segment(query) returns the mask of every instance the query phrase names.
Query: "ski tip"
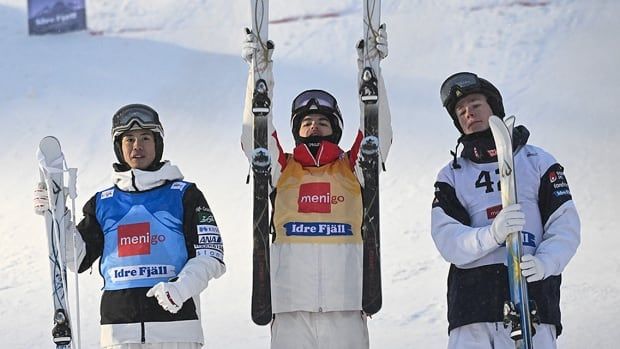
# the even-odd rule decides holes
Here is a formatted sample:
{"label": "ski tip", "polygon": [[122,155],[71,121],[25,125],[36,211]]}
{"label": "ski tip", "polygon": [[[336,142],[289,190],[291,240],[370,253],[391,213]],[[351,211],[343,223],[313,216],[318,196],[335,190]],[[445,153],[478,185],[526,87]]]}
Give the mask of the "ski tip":
{"label": "ski tip", "polygon": [[516,120],[516,117],[513,115],[510,116],[505,118],[504,121],[504,122],[509,130],[510,130],[511,135],[514,128]]}
{"label": "ski tip", "polygon": [[60,143],[56,137],[52,136],[47,136],[40,140],[37,153],[41,153],[45,158],[50,159],[54,159],[59,157],[62,155]]}
{"label": "ski tip", "polygon": [[505,125],[502,119],[495,115],[491,115],[489,118],[489,126],[490,126],[492,130],[502,125]]}
{"label": "ski tip", "polygon": [[43,137],[40,142],[39,145],[44,147],[47,146],[52,146],[56,145],[60,146],[60,142],[59,141],[56,137],[52,136],[45,136],[47,137]]}
{"label": "ski tip", "polygon": [[489,119],[489,126],[490,128],[494,138],[500,137],[502,134],[506,134],[506,136],[510,138],[510,136],[512,133],[512,127],[511,127],[505,123],[505,120],[503,120],[497,116],[493,115],[491,115]]}
{"label": "ski tip", "polygon": [[503,119],[495,115],[491,115],[489,119],[489,122],[490,126],[498,126],[505,125],[506,129],[512,130],[514,127],[516,119],[514,115],[512,115],[508,117],[504,117]]}

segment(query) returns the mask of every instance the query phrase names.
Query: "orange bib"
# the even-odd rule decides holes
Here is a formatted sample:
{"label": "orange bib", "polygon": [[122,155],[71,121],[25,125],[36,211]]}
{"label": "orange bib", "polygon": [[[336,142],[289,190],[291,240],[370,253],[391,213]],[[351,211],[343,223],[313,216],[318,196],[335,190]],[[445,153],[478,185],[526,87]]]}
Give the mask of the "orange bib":
{"label": "orange bib", "polygon": [[360,184],[349,167],[347,156],[320,167],[304,167],[291,156],[276,185],[277,191],[273,219],[276,232],[275,243],[362,243],[361,232],[361,226],[363,210]]}

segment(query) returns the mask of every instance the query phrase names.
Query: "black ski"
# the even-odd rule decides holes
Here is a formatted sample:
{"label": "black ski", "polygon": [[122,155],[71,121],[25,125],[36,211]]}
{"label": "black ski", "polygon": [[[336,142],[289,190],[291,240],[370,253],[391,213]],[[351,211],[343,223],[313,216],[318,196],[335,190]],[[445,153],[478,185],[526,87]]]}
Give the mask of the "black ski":
{"label": "black ski", "polygon": [[364,180],[364,186],[362,192],[364,210],[362,230],[364,248],[362,306],[364,312],[369,315],[377,313],[382,305],[381,267],[380,262],[380,223],[379,196],[379,172],[381,159],[379,151],[379,136],[378,83],[376,74],[379,68],[379,57],[370,57],[369,53],[371,41],[374,41],[380,24],[380,10],[381,4],[380,0],[363,0],[364,48],[364,67],[360,80],[360,98],[364,105],[364,138],[361,145],[361,157],[360,164],[362,168]]}
{"label": "black ski", "polygon": [[253,154],[252,159],[253,181],[253,281],[251,313],[253,321],[259,325],[265,325],[271,322],[272,316],[270,278],[270,271],[269,200],[269,194],[271,163],[270,155],[268,149],[268,116],[271,112],[271,103],[267,83],[261,76],[268,64],[260,66],[259,54],[264,56],[263,62],[267,63],[268,50],[267,46],[268,30],[268,0],[251,0],[252,22],[252,31],[256,35],[259,46],[253,56],[252,62],[254,81],[254,87],[252,103],[252,111],[254,115],[253,134]]}

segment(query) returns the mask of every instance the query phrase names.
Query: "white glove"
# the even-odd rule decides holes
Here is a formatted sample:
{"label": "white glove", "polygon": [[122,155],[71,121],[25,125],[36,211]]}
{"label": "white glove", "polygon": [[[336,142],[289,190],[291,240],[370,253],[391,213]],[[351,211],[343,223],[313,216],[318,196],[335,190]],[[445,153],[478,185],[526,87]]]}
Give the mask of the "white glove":
{"label": "white glove", "polygon": [[179,291],[173,282],[160,282],[147,291],[146,296],[149,297],[156,297],[160,306],[165,310],[169,312],[174,314],[178,312],[182,307],[185,300],[181,296]]}
{"label": "white glove", "polygon": [[537,257],[530,254],[522,255],[520,266],[522,270],[522,275],[526,278],[527,282],[533,282],[538,281],[543,279],[545,275],[544,272],[544,266],[541,260]]}
{"label": "white glove", "polygon": [[242,42],[242,48],[241,55],[244,61],[249,64],[251,63],[253,55],[255,51],[258,47],[258,43],[257,42],[256,37],[253,32],[249,29],[245,27],[245,34],[244,38]]}
{"label": "white glove", "polygon": [[[379,28],[378,32],[373,41],[371,41],[368,50],[368,54],[369,58],[374,58],[378,56],[381,60],[388,56],[388,50],[387,33],[385,24],[382,24]],[[358,55],[358,60],[364,60],[364,41],[363,39],[357,42],[356,48]]]}
{"label": "white glove", "polygon": [[49,205],[48,192],[46,188],[44,183],[38,183],[34,190],[34,200],[33,198],[34,206],[34,212],[38,215],[44,215],[49,209]]}
{"label": "white glove", "polygon": [[[242,43],[242,48],[241,55],[244,61],[249,64],[252,62],[253,55],[259,47],[259,44],[256,36],[249,28],[245,28],[244,31],[245,34]],[[268,39],[267,44],[267,60],[270,61],[273,53],[274,45],[272,41]],[[259,59],[259,65],[264,67],[265,63],[265,59]]]}
{"label": "white glove", "polygon": [[510,233],[522,231],[525,223],[525,217],[520,204],[514,204],[502,209],[498,214],[491,225],[490,230],[494,238],[498,245],[503,244]]}

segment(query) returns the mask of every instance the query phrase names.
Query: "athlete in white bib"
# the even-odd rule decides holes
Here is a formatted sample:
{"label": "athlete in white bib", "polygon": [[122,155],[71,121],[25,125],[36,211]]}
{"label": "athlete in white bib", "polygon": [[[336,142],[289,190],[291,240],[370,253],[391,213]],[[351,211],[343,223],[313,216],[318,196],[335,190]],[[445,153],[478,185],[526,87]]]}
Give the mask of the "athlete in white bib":
{"label": "athlete in white bib", "polygon": [[450,349],[485,348],[514,349],[514,342],[510,337],[510,330],[503,327],[503,305],[509,298],[505,240],[509,233],[522,231],[524,255],[521,262],[522,274],[527,279],[529,296],[536,302],[540,324],[535,324],[534,347],[538,349],[556,348],[556,338],[562,331],[560,312],[560,295],[561,273],[575,253],[580,241],[580,222],[562,166],[549,153],[538,147],[526,143],[530,132],[523,126],[515,127],[513,136],[514,162],[518,203],[502,209],[499,184],[500,180],[495,145],[489,126],[489,116],[495,115],[501,118],[505,116],[501,93],[490,82],[472,73],[462,72],[448,77],[441,87],[440,93],[443,104],[461,135],[456,146],[464,146],[459,156],[454,152],[452,161],[439,172],[435,185],[435,195],[432,207],[432,237],[443,258],[450,263],[447,294]]}

